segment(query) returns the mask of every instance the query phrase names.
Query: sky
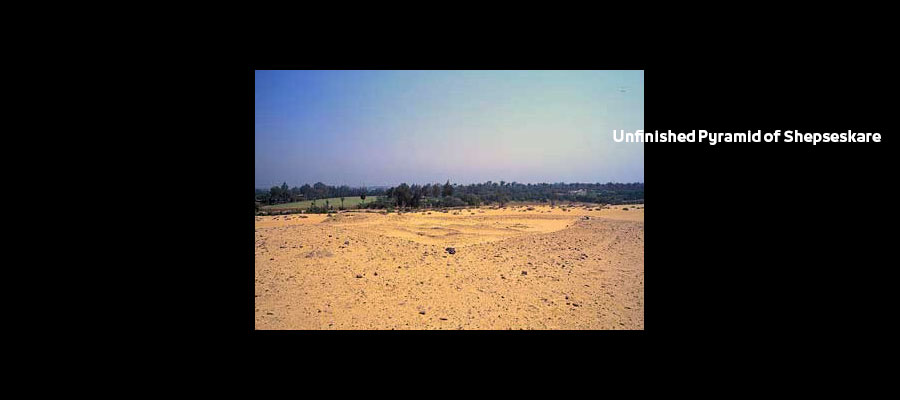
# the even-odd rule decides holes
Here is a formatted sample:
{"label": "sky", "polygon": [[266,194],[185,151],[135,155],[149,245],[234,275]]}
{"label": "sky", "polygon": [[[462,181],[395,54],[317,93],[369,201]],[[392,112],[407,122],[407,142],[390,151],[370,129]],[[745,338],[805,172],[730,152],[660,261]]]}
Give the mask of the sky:
{"label": "sky", "polygon": [[643,130],[643,71],[464,71],[255,71],[255,180],[257,188],[266,188],[286,182],[291,187],[320,181],[330,185],[367,186],[444,182],[467,184],[489,181],[531,183],[552,182],[644,182],[643,143],[614,143],[613,129]]}

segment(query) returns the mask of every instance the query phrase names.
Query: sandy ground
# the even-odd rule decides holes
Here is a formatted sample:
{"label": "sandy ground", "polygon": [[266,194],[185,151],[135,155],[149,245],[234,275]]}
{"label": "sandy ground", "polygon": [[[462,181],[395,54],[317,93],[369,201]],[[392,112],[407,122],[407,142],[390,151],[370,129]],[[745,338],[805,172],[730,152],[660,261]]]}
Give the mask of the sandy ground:
{"label": "sandy ground", "polygon": [[[643,253],[643,205],[599,208],[532,206],[517,207],[390,214],[348,212],[329,217],[322,215],[256,217],[255,307],[256,329],[643,329]],[[445,247],[455,247],[456,254],[448,254]]]}

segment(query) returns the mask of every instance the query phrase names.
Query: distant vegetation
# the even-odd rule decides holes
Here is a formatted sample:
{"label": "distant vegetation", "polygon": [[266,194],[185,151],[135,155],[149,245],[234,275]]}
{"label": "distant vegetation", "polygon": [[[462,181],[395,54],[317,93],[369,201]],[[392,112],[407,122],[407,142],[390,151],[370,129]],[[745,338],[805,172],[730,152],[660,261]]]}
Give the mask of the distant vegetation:
{"label": "distant vegetation", "polygon": [[[324,206],[326,201],[336,209],[340,208],[341,201],[340,197],[331,198],[318,200],[311,200],[277,204],[273,205],[267,205],[260,207],[263,209],[271,209],[275,210],[280,209],[306,209],[313,205],[314,201],[317,205]],[[346,208],[358,208],[359,205],[364,203],[364,202],[360,197],[346,197],[343,207]],[[369,203],[377,201],[377,196],[369,196],[365,202]]]}
{"label": "distant vegetation", "polygon": [[256,189],[256,200],[264,205],[271,205],[301,201],[338,198],[338,204],[340,197],[358,197],[368,195],[378,195],[377,191],[368,191],[364,188],[352,188],[348,186],[330,186],[318,181],[313,185],[306,184],[300,187],[295,187],[289,188],[285,182],[280,186],[274,186],[268,190],[262,189]]}
{"label": "distant vegetation", "polygon": [[643,202],[644,183],[557,183],[525,184],[501,181],[464,185],[451,184],[449,180],[443,184],[438,183],[421,185],[404,183],[387,189],[352,188],[348,186],[329,186],[321,182],[290,188],[285,183],[267,190],[256,189],[257,210],[303,209],[307,212],[327,212],[338,209],[361,208],[388,209],[401,208],[434,208],[491,205],[505,206],[509,202],[540,202],[555,205],[561,201],[606,204],[627,204]]}

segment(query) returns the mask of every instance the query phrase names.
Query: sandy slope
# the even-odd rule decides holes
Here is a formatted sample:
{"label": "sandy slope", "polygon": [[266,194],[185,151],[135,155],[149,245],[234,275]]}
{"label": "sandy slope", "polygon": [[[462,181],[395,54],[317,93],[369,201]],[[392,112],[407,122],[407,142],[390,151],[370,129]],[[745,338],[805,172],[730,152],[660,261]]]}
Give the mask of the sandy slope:
{"label": "sandy slope", "polygon": [[[256,217],[256,329],[643,329],[643,205],[594,210],[579,207],[564,209],[535,206],[533,211],[517,208],[395,214],[344,213],[332,218],[323,215]],[[444,247],[456,247],[457,253],[450,256]]]}

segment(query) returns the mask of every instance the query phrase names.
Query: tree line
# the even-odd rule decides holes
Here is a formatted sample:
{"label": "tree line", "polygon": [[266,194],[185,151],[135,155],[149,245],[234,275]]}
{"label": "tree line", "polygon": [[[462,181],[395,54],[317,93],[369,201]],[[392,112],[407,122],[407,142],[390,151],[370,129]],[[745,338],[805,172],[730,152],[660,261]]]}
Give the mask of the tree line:
{"label": "tree line", "polygon": [[306,184],[289,188],[285,181],[281,186],[274,186],[269,189],[256,189],[256,201],[265,204],[277,204],[308,200],[314,200],[330,198],[363,196],[368,195],[381,195],[385,191],[382,189],[374,190],[361,187],[353,188],[346,185],[338,186],[332,186],[319,182],[312,185]]}
{"label": "tree line", "polygon": [[466,185],[452,184],[449,180],[445,183],[410,184],[405,183],[385,189],[352,188],[347,186],[330,186],[320,182],[313,185],[306,184],[300,187],[287,188],[286,182],[280,186],[274,186],[269,191],[257,189],[256,200],[263,204],[272,204],[303,200],[315,200],[327,198],[358,196],[380,196],[376,201],[358,205],[362,208],[429,208],[492,205],[505,206],[509,201],[550,203],[552,205],[562,201],[607,204],[620,204],[642,201],[644,194],[644,183],[553,183],[525,184],[505,181],[477,183]]}

